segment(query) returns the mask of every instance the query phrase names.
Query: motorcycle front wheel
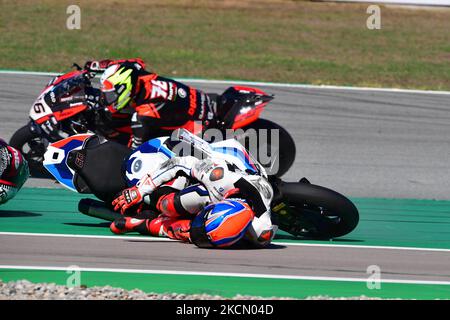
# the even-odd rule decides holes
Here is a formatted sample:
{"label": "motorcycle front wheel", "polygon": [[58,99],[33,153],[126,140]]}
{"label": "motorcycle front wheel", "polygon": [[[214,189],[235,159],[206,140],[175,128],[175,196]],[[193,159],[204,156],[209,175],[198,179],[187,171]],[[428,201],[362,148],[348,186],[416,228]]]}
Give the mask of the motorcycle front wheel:
{"label": "motorcycle front wheel", "polygon": [[339,193],[327,188],[303,182],[294,183],[290,182],[282,182],[278,187],[282,195],[283,202],[279,206],[272,209],[279,221],[279,228],[293,235],[314,238],[329,239],[343,236],[353,231],[359,223],[359,214],[355,205],[347,198]]}
{"label": "motorcycle front wheel", "polygon": [[9,145],[14,148],[21,152],[24,157],[27,161],[30,169],[30,173],[31,177],[38,178],[52,178],[49,172],[43,167],[44,154],[46,150],[48,143],[46,139],[31,131],[30,125],[25,125],[17,130],[13,135],[10,140]]}

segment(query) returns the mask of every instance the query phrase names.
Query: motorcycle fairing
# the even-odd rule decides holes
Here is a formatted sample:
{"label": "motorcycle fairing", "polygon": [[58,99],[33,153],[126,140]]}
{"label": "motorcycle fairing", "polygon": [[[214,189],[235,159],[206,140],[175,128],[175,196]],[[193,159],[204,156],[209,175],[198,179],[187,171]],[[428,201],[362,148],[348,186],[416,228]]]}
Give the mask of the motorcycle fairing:
{"label": "motorcycle fairing", "polygon": [[240,163],[244,164],[246,170],[243,171],[248,171],[253,174],[258,174],[258,170],[257,168],[250,158],[249,154],[243,149],[231,146],[213,146],[213,151],[218,152],[226,155],[230,155],[238,159]]}
{"label": "motorcycle fairing", "polygon": [[[88,107],[83,103],[84,99],[84,89],[79,89],[84,87],[83,72],[73,71],[58,77],[52,80],[35,101],[29,113],[30,118],[39,124],[41,124],[49,119],[52,115],[59,121],[61,121],[85,110]],[[79,92],[77,96],[76,92]]]}
{"label": "motorcycle fairing", "polygon": [[94,134],[79,134],[58,141],[49,145],[45,154],[44,155],[44,160],[43,165],[62,185],[72,191],[77,192],[73,180],[75,173],[67,164],[67,158],[70,151],[82,149],[83,146],[86,140]]}
{"label": "motorcycle fairing", "polygon": [[125,177],[129,186],[133,186],[148,172],[150,172],[156,169],[158,165],[175,156],[175,154],[162,143],[168,138],[166,136],[161,138],[155,138],[144,143],[125,159],[124,166]]}
{"label": "motorcycle fairing", "polygon": [[36,123],[40,124],[47,120],[48,120],[49,117],[53,112],[51,108],[46,102],[44,98],[47,93],[51,90],[51,87],[47,87],[36,100],[33,105],[30,111],[29,115],[32,120],[36,121]]}
{"label": "motorcycle fairing", "polygon": [[[169,137],[161,137],[148,141],[136,149],[124,162],[124,171],[127,182],[129,186],[135,185],[146,173],[154,171],[158,165],[175,156],[175,153],[170,150],[164,143]],[[181,129],[179,137],[181,141],[185,141],[196,146],[206,154],[216,156],[236,165],[240,170],[245,171],[251,174],[260,174],[260,168],[241,144],[237,141],[233,139],[226,140],[210,144],[186,130]]]}
{"label": "motorcycle fairing", "polygon": [[[89,147],[90,141],[95,142],[90,137],[97,137],[92,134],[79,134],[61,140],[52,144],[50,144],[44,156],[44,167],[65,187],[75,192],[84,192],[80,188],[80,181],[77,181],[78,174],[68,164],[69,153],[73,156],[70,163],[74,162],[76,167],[82,168],[85,163],[82,152],[71,152]],[[177,155],[165,144],[169,137],[161,137],[147,141],[127,156],[123,157],[122,166],[120,173],[125,185],[134,186],[144,175],[157,169],[159,165]],[[223,159],[234,165],[241,170],[251,174],[260,174],[265,175],[264,169],[260,166],[237,140],[231,139],[210,144],[200,138],[185,130],[181,129],[180,136],[184,137],[179,141],[184,141],[204,151],[205,154]],[[180,180],[179,184],[172,186],[176,189],[184,188],[185,182]],[[185,179],[183,176],[177,179]],[[91,191],[95,194],[94,190],[86,190]],[[76,158],[80,155],[81,159]],[[78,161],[82,162],[77,164]]]}
{"label": "motorcycle fairing", "polygon": [[273,99],[273,96],[270,96],[262,90],[244,86],[234,86],[228,88],[221,96],[221,105],[218,111],[218,116],[223,122],[225,126],[234,129],[241,128],[257,120],[267,103]]}

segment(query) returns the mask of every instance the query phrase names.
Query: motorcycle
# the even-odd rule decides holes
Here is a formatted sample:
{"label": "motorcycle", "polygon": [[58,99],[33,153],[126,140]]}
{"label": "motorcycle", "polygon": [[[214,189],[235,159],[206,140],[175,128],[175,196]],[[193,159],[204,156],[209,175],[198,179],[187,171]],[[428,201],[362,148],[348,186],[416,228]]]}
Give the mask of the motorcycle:
{"label": "motorcycle", "polygon": [[[81,199],[78,208],[80,212],[94,217],[110,221],[113,221],[121,215],[113,211],[110,204],[113,199],[124,189],[135,185],[146,173],[154,170],[158,165],[175,156],[186,155],[186,151],[198,156],[213,156],[224,159],[241,170],[254,174],[266,176],[274,190],[274,195],[271,206],[273,219],[280,229],[294,236],[318,239],[328,239],[343,236],[354,230],[359,220],[359,213],[354,204],[344,196],[332,190],[310,183],[304,178],[297,182],[286,182],[275,176],[268,176],[264,168],[246,150],[244,146],[234,139],[210,143],[184,129],[177,129],[171,137],[162,137],[149,140],[133,151],[113,141],[109,141],[93,134],[76,135],[51,144],[45,153],[44,167],[64,186],[73,191],[84,194],[92,194],[102,201],[90,199]],[[170,186],[177,189],[176,182]]]}
{"label": "motorcycle", "polygon": [[86,95],[100,96],[100,90],[93,87],[91,80],[95,75],[75,64],[77,70],[52,78],[33,104],[29,113],[30,120],[28,124],[18,129],[11,138],[9,144],[21,152],[29,164],[31,176],[39,178],[48,178],[52,176],[42,167],[43,156],[49,143],[57,141],[72,135],[88,132],[92,132],[123,144],[127,143],[131,134],[131,129],[130,125],[131,115],[123,114],[119,115],[107,113],[103,108],[90,106],[86,100]]}
{"label": "motorcycle", "polygon": [[[9,144],[22,152],[30,166],[31,176],[41,178],[51,178],[42,166],[43,156],[49,144],[75,134],[93,133],[126,145],[132,133],[130,125],[132,113],[111,113],[99,103],[91,106],[85,96],[92,96],[101,102],[100,90],[93,86],[92,80],[96,73],[74,64],[76,70],[56,77],[50,81],[31,107],[29,114],[30,122],[16,131],[12,137]],[[217,117],[197,127],[193,121],[187,123],[181,127],[198,134],[207,129],[217,129],[225,136],[228,129],[236,130],[243,129],[235,132],[234,138],[247,146],[251,137],[252,129],[257,133],[256,138],[258,146],[267,150],[267,158],[274,160],[263,163],[267,170],[276,175],[281,176],[288,171],[295,159],[296,149],[294,140],[285,129],[272,121],[260,118],[261,113],[265,107],[274,97],[258,89],[240,86],[232,86],[220,95],[213,93],[208,95],[218,102]],[[166,135],[176,128],[162,127],[158,136]],[[272,135],[266,133],[278,131],[278,143],[272,142]],[[267,138],[263,140],[260,134],[261,128],[265,130]],[[256,157],[261,160],[259,152]],[[270,157],[277,153],[278,157]]]}

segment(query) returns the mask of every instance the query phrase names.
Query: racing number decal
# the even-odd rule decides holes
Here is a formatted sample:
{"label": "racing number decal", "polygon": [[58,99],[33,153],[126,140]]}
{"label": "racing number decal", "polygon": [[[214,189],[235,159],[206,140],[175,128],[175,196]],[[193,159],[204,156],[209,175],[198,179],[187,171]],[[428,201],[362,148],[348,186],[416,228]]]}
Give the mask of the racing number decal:
{"label": "racing number decal", "polygon": [[45,105],[45,103],[37,102],[31,107],[30,114],[29,114],[31,118],[35,121],[36,121],[48,115],[52,114],[52,112],[50,108]]}
{"label": "racing number decal", "polygon": [[152,87],[151,97],[152,99],[156,98],[160,98],[167,99],[168,95],[168,83],[163,81],[157,80],[151,80],[152,84],[153,84]]}
{"label": "racing number decal", "polygon": [[35,103],[33,107],[35,114],[37,114],[45,112],[45,107],[40,103]]}

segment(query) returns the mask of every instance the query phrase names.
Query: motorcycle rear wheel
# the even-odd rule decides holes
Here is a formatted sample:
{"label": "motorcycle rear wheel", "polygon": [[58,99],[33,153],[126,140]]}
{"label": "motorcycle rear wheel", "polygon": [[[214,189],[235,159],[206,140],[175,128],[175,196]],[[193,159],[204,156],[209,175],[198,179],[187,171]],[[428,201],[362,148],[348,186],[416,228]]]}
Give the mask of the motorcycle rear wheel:
{"label": "motorcycle rear wheel", "polygon": [[359,223],[359,214],[355,205],[347,198],[341,194],[329,189],[320,186],[302,182],[295,183],[287,182],[283,182],[278,187],[285,201],[286,207],[279,210],[274,210],[280,222],[280,229],[296,236],[325,239],[329,239],[343,236],[353,231]]}
{"label": "motorcycle rear wheel", "polygon": [[[274,175],[281,178],[290,168],[295,160],[296,152],[296,144],[289,132],[278,124],[266,119],[257,119],[256,121],[242,128],[243,130],[254,129],[258,132],[258,129],[268,129],[267,139],[268,138],[267,144],[270,157],[276,156],[274,163],[271,159],[269,165],[260,160],[259,148],[262,146],[260,144],[265,142],[258,141],[258,149],[258,153],[255,157],[264,167],[269,175]],[[279,136],[279,147],[272,145],[270,130],[278,130]],[[242,138],[238,137],[238,141],[243,142]],[[258,140],[259,140],[260,135],[258,134]],[[278,171],[274,169],[278,167]]]}

